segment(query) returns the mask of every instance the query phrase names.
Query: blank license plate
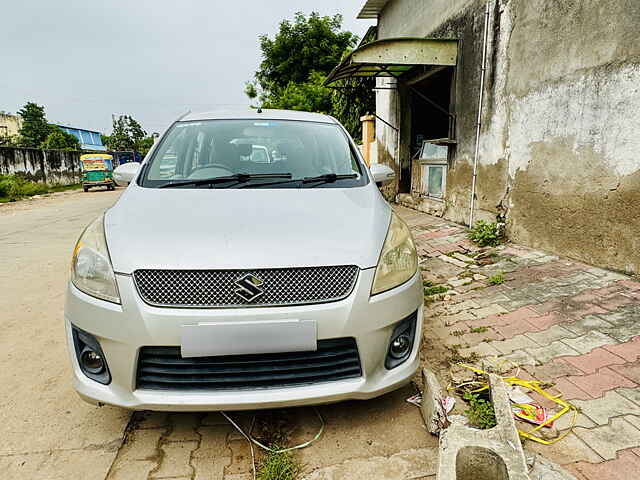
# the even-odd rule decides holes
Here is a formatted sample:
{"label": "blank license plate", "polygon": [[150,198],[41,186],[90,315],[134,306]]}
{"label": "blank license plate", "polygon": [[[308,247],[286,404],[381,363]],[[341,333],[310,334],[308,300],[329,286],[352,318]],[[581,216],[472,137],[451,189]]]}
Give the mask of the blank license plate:
{"label": "blank license plate", "polygon": [[316,322],[311,320],[284,320],[280,321],[261,321],[213,323],[202,323],[194,325],[182,325],[181,330],[181,354],[182,358],[229,355],[308,351],[315,351],[317,347],[317,337]]}

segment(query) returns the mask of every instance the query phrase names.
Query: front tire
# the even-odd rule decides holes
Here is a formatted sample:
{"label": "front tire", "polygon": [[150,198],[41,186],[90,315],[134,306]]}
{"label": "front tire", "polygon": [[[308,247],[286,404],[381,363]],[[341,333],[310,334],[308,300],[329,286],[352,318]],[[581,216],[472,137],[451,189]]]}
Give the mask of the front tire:
{"label": "front tire", "polygon": [[83,187],[83,190],[85,193],[89,191],[89,187],[85,187],[87,186]]}

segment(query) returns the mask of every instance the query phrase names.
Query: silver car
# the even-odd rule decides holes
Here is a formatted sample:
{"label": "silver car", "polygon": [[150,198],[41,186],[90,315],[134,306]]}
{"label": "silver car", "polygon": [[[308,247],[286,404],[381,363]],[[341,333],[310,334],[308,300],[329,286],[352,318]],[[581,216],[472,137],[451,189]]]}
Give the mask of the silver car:
{"label": "silver car", "polygon": [[[115,205],[85,228],[74,249],[64,315],[75,389],[84,400],[132,409],[182,411],[236,410],[326,403],[349,399],[369,399],[407,384],[418,369],[423,310],[422,285],[414,243],[408,228],[382,197],[377,185],[394,178],[392,170],[380,164],[368,169],[348,132],[332,117],[312,113],[248,110],[191,114],[172,124],[135,172],[127,173],[130,183]],[[278,153],[278,162],[251,162],[253,144]]]}

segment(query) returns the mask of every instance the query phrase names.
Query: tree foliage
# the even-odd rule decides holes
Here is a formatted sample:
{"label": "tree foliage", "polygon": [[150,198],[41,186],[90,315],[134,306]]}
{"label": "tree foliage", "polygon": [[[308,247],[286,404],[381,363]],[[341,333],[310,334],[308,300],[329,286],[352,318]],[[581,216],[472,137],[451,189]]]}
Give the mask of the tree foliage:
{"label": "tree foliage", "polygon": [[153,140],[136,120],[130,116],[125,115],[114,119],[112,133],[108,136],[104,135],[101,137],[104,145],[110,150],[119,151],[135,150],[145,155],[153,144]]}
{"label": "tree foliage", "polygon": [[331,114],[333,108],[331,91],[322,85],[326,77],[322,73],[314,71],[310,73],[306,81],[298,83],[294,82],[290,82],[280,91],[278,95],[272,95],[265,99],[262,105],[265,108],[288,109],[292,110],[313,111],[327,114]]}
{"label": "tree foliage", "polygon": [[299,12],[294,15],[294,21],[284,20],[280,23],[279,30],[273,40],[264,34],[260,38],[260,46],[263,57],[259,70],[256,74],[256,79],[264,92],[274,92],[286,88],[290,82],[298,84],[307,82],[312,71],[328,74],[340,60],[344,51],[357,43],[357,37],[349,31],[341,31],[342,15],[328,16],[321,16],[316,12],[312,12],[307,18],[303,13]]}
{"label": "tree foliage", "polygon": [[25,147],[36,148],[40,148],[43,143],[46,139],[50,132],[50,128],[45,116],[45,110],[43,106],[40,106],[33,102],[28,102],[17,112],[22,118],[22,125],[19,131],[19,145]]}
{"label": "tree foliage", "polygon": [[276,108],[319,112],[336,116],[356,138],[360,136],[360,116],[375,109],[375,97],[372,90],[374,85],[370,82],[357,85],[355,89],[341,90],[337,92],[322,85],[330,71],[356,46],[358,37],[349,31],[342,31],[342,16],[320,16],[316,11],[307,16],[298,11],[292,20],[283,20],[280,24],[279,29],[273,39],[265,35],[260,37],[260,45],[263,59],[253,81],[245,83],[245,92],[250,99],[265,108]]}
{"label": "tree foliage", "polygon": [[49,133],[44,141],[40,146],[41,148],[46,149],[76,150],[80,150],[80,144],[77,138],[73,135],[66,132],[56,125],[49,124]]}

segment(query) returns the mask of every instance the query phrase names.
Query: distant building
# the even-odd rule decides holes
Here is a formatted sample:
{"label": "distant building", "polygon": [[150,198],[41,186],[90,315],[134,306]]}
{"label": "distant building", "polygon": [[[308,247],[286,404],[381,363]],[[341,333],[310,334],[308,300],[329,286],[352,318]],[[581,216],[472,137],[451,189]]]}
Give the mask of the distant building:
{"label": "distant building", "polygon": [[[78,140],[82,150],[106,151],[107,149],[102,143],[100,132],[79,128],[72,127],[61,125],[56,125],[66,132],[75,136]],[[19,115],[15,115],[4,113],[0,113],[0,137],[4,137],[17,136],[22,125],[22,119]]]}
{"label": "distant building", "polygon": [[89,150],[106,151],[107,149],[102,143],[100,132],[84,129],[60,125],[56,125],[66,132],[75,136],[78,140],[82,150]]}
{"label": "distant building", "polygon": [[0,137],[6,137],[13,136],[17,135],[22,123],[22,120],[20,116],[3,113],[0,113]]}

